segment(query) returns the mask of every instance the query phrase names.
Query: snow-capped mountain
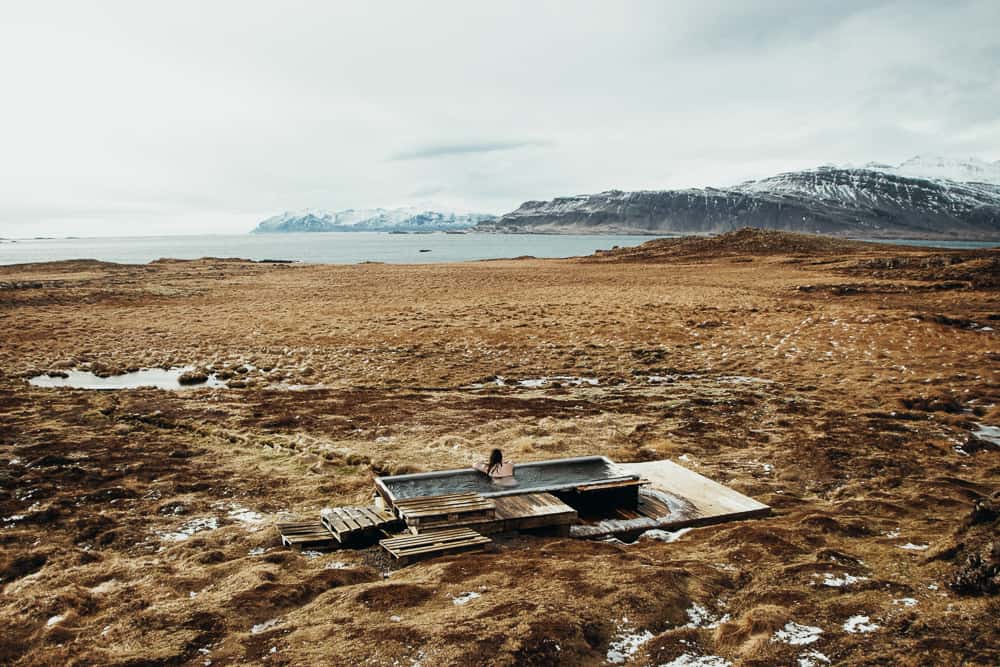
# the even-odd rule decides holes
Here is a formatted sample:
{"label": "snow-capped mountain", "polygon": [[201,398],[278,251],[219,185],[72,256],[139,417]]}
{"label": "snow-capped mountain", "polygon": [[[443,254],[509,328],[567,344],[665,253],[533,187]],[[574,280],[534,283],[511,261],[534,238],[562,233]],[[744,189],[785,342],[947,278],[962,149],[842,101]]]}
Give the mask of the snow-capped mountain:
{"label": "snow-capped mountain", "polygon": [[431,210],[413,207],[400,208],[348,209],[339,211],[305,210],[294,212],[286,212],[267,219],[258,224],[252,233],[319,232],[342,231],[443,231],[469,228],[479,223],[496,219],[493,215],[449,211]]}
{"label": "snow-capped mountain", "polygon": [[[597,194],[526,202],[514,211],[476,228],[484,231],[566,233],[718,233],[749,226],[780,230],[862,237],[1000,240],[1000,185],[981,182],[963,182],[905,175],[896,172],[903,166],[868,165],[863,168],[826,167],[782,174],[720,190],[713,188],[636,192],[610,191]],[[903,164],[911,170],[938,162],[910,160]]]}
{"label": "snow-capped mountain", "polygon": [[943,179],[961,182],[973,182],[1000,185],[1000,160],[993,162],[984,161],[977,158],[957,159],[938,156],[926,156],[920,155],[909,159],[895,167],[891,167],[885,171],[902,175],[930,179]]}

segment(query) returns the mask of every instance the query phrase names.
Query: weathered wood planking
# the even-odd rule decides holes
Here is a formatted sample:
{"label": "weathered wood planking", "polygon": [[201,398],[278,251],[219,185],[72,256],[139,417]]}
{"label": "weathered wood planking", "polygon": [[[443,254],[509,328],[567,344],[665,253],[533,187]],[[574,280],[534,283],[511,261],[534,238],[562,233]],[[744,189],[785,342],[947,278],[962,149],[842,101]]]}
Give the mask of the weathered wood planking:
{"label": "weathered wood planking", "polygon": [[436,496],[413,498],[395,501],[394,509],[410,528],[419,529],[480,521],[492,520],[495,515],[495,502],[476,493],[462,493]]}
{"label": "weathered wood planking", "polygon": [[770,507],[693,471],[668,460],[641,463],[619,464],[625,468],[650,480],[650,488],[661,490],[682,498],[693,506],[692,513],[703,519],[739,516],[748,514],[765,515],[770,513]]}
{"label": "weathered wood planking", "polygon": [[276,526],[283,545],[291,547],[331,547],[336,546],[336,541],[334,536],[321,521],[302,521],[300,522],[278,522]]}
{"label": "weathered wood planking", "polygon": [[491,542],[490,539],[473,530],[466,528],[453,528],[421,533],[417,535],[405,535],[381,540],[379,544],[391,555],[400,562],[405,562],[417,558],[469,550],[478,549]]}
{"label": "weathered wood planking", "polygon": [[634,487],[649,485],[651,481],[644,479],[639,479],[635,480],[629,479],[627,480],[617,480],[606,482],[600,482],[577,486],[575,490],[582,493],[594,492],[612,489]]}
{"label": "weathered wood planking", "polygon": [[574,526],[570,530],[571,535],[581,537],[598,537],[633,534],[653,528],[670,530],[770,515],[770,507],[750,498],[669,460],[642,463],[617,464],[622,468],[649,481],[649,486],[640,492],[637,511],[618,508],[610,511],[606,518]]}
{"label": "weathered wood planking", "polygon": [[337,507],[325,509],[322,518],[322,522],[336,538],[341,543],[351,542],[364,537],[374,537],[379,530],[388,528],[398,523],[398,519],[392,514],[373,506],[368,507]]}
{"label": "weathered wood planking", "polygon": [[487,532],[503,532],[552,526],[570,525],[577,521],[577,511],[549,493],[531,493],[527,494],[498,497],[494,499],[496,506],[496,519],[500,526],[490,527],[496,529]]}

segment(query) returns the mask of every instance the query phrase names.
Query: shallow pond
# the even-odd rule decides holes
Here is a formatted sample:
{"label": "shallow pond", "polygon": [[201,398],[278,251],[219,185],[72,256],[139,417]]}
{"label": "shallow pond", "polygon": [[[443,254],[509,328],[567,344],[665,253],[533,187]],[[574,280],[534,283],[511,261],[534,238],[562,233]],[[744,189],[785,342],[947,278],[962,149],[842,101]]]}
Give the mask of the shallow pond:
{"label": "shallow pond", "polygon": [[174,390],[196,389],[210,387],[225,387],[226,383],[212,374],[206,382],[195,384],[180,384],[179,377],[184,373],[193,369],[193,367],[179,367],[170,369],[154,368],[143,369],[125,374],[100,377],[91,372],[75,370],[62,371],[68,377],[54,377],[47,374],[38,375],[28,379],[31,385],[42,387],[62,387],[97,390],[113,390],[147,388]]}

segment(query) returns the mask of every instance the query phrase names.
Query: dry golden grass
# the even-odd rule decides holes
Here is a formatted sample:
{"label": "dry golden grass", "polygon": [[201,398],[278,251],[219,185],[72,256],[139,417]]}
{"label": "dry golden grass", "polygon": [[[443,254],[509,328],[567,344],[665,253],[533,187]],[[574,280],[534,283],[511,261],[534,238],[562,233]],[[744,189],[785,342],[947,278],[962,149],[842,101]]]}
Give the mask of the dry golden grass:
{"label": "dry golden grass", "polygon": [[[665,664],[682,655],[717,655],[737,665],[791,664],[817,650],[836,664],[996,664],[1000,659],[997,593],[989,589],[1000,481],[1000,452],[971,434],[976,423],[1000,425],[997,334],[1000,294],[989,278],[996,255],[893,248],[782,246],[744,238],[722,251],[630,251],[589,260],[475,262],[458,265],[287,266],[216,260],[121,266],[83,262],[0,268],[0,620],[0,664],[420,664],[600,664],[624,634],[650,632],[633,664]],[[434,559],[382,576],[385,563],[373,550],[310,557],[280,548],[271,524],[285,513],[314,517],[323,506],[365,501],[374,474],[469,465],[498,444],[516,461],[596,453],[627,461],[672,458],[775,507],[772,519],[695,529],[671,544],[645,539],[630,545],[523,536],[503,539],[486,553]],[[23,379],[34,373],[73,368],[106,372],[175,365],[210,369],[244,385],[232,390],[92,392],[33,388]],[[773,638],[789,621],[822,629],[816,643],[795,646]],[[516,381],[555,376],[597,378],[599,385],[518,387]],[[859,614],[878,627],[870,633],[848,633],[843,624]],[[953,590],[950,582],[977,581],[980,590]],[[692,623],[694,604],[715,620]],[[480,596],[458,606],[452,599],[470,591]]]}

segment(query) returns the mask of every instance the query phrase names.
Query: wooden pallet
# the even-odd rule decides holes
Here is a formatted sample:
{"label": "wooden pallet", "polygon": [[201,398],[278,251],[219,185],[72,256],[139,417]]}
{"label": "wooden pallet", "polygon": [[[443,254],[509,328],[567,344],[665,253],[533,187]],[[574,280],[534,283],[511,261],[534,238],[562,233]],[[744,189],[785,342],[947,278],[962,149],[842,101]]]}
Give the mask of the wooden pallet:
{"label": "wooden pallet", "polygon": [[405,562],[417,558],[482,548],[486,544],[491,542],[490,538],[486,537],[475,531],[467,528],[453,528],[422,533],[415,535],[404,535],[381,540],[379,544],[391,555],[400,562]]}
{"label": "wooden pallet", "polygon": [[321,521],[296,521],[294,522],[278,522],[276,526],[283,545],[291,547],[313,547],[328,548],[336,546],[336,538]]}
{"label": "wooden pallet", "polygon": [[496,506],[493,500],[485,498],[480,494],[470,492],[396,500],[394,506],[396,511],[409,527],[418,530],[458,523],[468,523],[476,521],[487,521],[494,518]]}
{"label": "wooden pallet", "polygon": [[342,544],[356,541],[366,537],[375,537],[380,530],[396,528],[399,522],[395,515],[373,506],[365,507],[335,507],[323,513],[321,520],[323,524],[336,538]]}

